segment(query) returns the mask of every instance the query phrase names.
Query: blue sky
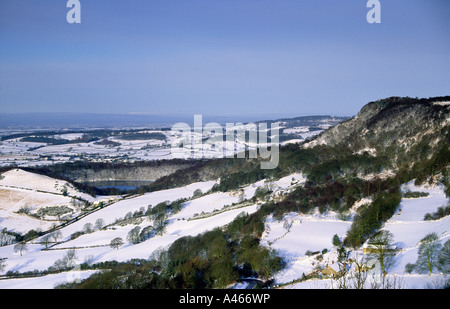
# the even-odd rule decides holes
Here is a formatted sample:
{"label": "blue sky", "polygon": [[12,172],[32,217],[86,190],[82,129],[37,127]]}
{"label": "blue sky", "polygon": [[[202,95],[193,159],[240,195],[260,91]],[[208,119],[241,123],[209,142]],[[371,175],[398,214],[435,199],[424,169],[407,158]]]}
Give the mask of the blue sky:
{"label": "blue sky", "polygon": [[450,95],[450,0],[381,0],[382,24],[368,24],[366,0],[118,0],[81,0],[81,24],[69,24],[66,20],[66,0],[0,0],[0,112],[67,112],[230,115],[295,116],[320,114],[355,115],[366,102],[392,96],[428,97]]}

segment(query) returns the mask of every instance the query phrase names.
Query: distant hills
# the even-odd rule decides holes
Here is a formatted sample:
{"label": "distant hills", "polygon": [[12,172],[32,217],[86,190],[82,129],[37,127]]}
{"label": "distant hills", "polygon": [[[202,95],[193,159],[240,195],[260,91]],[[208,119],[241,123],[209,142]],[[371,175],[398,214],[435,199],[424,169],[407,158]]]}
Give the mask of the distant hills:
{"label": "distant hills", "polygon": [[[174,114],[170,115],[132,114],[116,114],[106,113],[102,114],[90,113],[0,113],[0,129],[48,129],[52,130],[61,129],[72,129],[109,128],[125,128],[129,127],[134,128],[139,127],[154,128],[169,127],[175,123],[182,122],[192,125],[194,114],[190,115],[178,115]],[[223,116],[203,115],[203,122],[216,122],[221,124],[230,123],[235,123],[262,122],[273,121],[279,117],[274,116],[270,117],[258,115]],[[291,120],[298,120],[297,125],[305,125],[304,120],[313,120],[318,117],[321,118],[330,116],[308,116],[306,117],[298,117]],[[284,121],[289,118],[281,118],[280,121]]]}

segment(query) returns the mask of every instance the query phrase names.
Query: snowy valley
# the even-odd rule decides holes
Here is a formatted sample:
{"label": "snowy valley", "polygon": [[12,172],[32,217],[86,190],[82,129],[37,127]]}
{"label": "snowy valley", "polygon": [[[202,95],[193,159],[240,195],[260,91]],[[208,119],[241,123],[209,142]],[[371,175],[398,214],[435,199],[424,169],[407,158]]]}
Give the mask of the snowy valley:
{"label": "snowy valley", "polygon": [[[125,143],[113,135],[82,144],[40,145],[33,147],[26,138],[5,138],[1,146],[3,167],[0,177],[0,289],[74,287],[101,287],[132,288],[228,288],[232,289],[259,288],[289,289],[388,288],[424,289],[448,287],[449,246],[450,242],[448,158],[448,104],[434,104],[444,99],[419,100],[390,98],[367,104],[357,116],[345,121],[330,117],[280,121],[285,135],[280,141],[280,162],[275,170],[262,170],[259,159],[230,159],[178,162],[159,162],[157,157],[170,141],[169,134],[162,138],[158,147],[148,147],[147,141],[130,140],[143,135],[153,138],[155,132],[135,132]],[[150,184],[132,190],[107,191],[87,186],[85,181],[95,177],[99,180],[148,180]],[[432,262],[424,272],[422,262],[426,249],[434,250]],[[27,133],[29,138],[55,144],[56,137],[33,136]],[[61,153],[77,162],[58,164],[54,159]],[[387,235],[388,239],[380,248],[379,235]],[[84,135],[69,135],[65,139],[82,139]],[[48,154],[49,162],[41,161],[43,153]],[[110,153],[116,153],[120,160],[114,161]],[[13,155],[15,164],[7,165]],[[85,156],[89,148],[93,156]],[[408,121],[414,115],[417,122]],[[399,135],[404,142],[397,143]]]}
{"label": "snowy valley", "polygon": [[[15,251],[13,244],[0,247],[0,257],[4,258],[4,273],[37,273],[48,270],[74,249],[75,256],[71,262],[73,267],[70,271],[58,272],[41,276],[21,278],[3,276],[0,281],[0,288],[53,288],[58,284],[86,278],[97,270],[81,270],[78,265],[82,263],[97,263],[109,261],[125,262],[134,259],[147,259],[157,250],[166,249],[177,239],[184,236],[193,236],[226,225],[242,213],[253,214],[263,201],[251,202],[257,188],[270,187],[272,192],[269,198],[276,198],[303,184],[305,178],[300,174],[295,174],[273,181],[260,181],[236,191],[208,193],[216,182],[212,181],[192,184],[184,187],[154,192],[118,200],[66,226],[51,230],[52,224],[57,225],[63,221],[48,221],[34,219],[25,214],[17,214],[16,208],[2,209],[2,226],[14,231],[25,231],[28,227],[60,233],[59,239],[45,244],[40,236],[28,242],[24,252]],[[270,216],[266,220],[264,233],[261,239],[262,245],[276,250],[286,261],[286,267],[274,275],[273,287],[287,289],[310,288],[333,288],[333,279],[323,276],[302,280],[304,276],[322,270],[328,266],[333,267],[338,271],[336,247],[331,242],[335,234],[343,238],[351,225],[352,217],[359,207],[370,200],[363,200],[357,202],[345,218],[332,211],[320,214],[317,210],[309,214],[290,213],[278,220]],[[393,233],[396,246],[401,250],[396,254],[394,266],[389,270],[388,277],[399,277],[403,288],[425,288],[440,284],[445,278],[443,274],[405,274],[406,263],[414,263],[417,258],[419,242],[427,234],[435,231],[439,236],[439,241],[443,243],[450,237],[448,216],[437,220],[423,221],[426,213],[432,213],[449,202],[442,185],[425,185],[417,187],[410,181],[401,188],[405,191],[426,192],[427,196],[415,198],[403,198],[394,216],[382,228]],[[10,190],[9,198],[2,198],[3,203],[22,190],[49,190],[47,194],[55,196],[51,203],[57,205],[63,197],[53,191],[53,184],[58,180],[17,170],[12,170],[5,175],[0,184],[2,191]],[[150,206],[165,202],[169,203],[184,198],[181,210],[167,217],[167,225],[162,233],[135,244],[127,240],[131,230],[137,228],[141,231],[155,223],[144,212]],[[94,199],[74,191],[69,191],[69,195],[80,196],[93,202],[108,198],[101,196]],[[364,257],[363,248],[350,252],[350,257]],[[111,246],[111,240],[121,237],[123,244],[116,248]],[[10,188],[20,176],[24,187]],[[72,235],[85,230],[88,225],[91,229],[73,240]],[[243,281],[230,287],[244,288],[248,285]],[[136,218],[124,223],[120,218]],[[201,196],[195,196],[196,190],[201,190]],[[372,271],[376,274],[380,271],[375,267]],[[96,227],[96,222],[102,222],[102,226]]]}

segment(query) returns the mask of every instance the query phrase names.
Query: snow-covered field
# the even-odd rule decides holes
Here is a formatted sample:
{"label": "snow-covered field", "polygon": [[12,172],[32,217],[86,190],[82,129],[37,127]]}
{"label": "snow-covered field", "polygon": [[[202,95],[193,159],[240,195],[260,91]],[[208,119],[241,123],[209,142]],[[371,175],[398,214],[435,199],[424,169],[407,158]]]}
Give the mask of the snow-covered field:
{"label": "snow-covered field", "polygon": [[[133,132],[142,134],[151,133],[166,137],[165,139],[148,137],[148,139],[121,139],[119,135],[113,135],[105,137],[98,141],[87,142],[82,140],[84,133],[65,133],[44,135],[49,139],[64,140],[64,144],[25,141],[21,138],[16,137],[0,141],[0,166],[8,166],[12,164],[21,167],[47,165],[57,163],[73,162],[81,159],[85,161],[99,162],[116,161],[127,161],[154,160],[178,158],[176,146],[174,152],[171,147],[184,139],[183,134],[178,134],[169,130],[140,130]],[[204,158],[222,157],[231,153],[237,153],[247,149],[254,149],[267,146],[261,139],[258,143],[241,140],[242,136],[237,133],[228,140],[229,136],[214,136],[206,129],[202,132],[192,132],[192,139],[200,141],[198,145],[194,145],[194,151],[201,150]],[[305,126],[290,128],[278,127],[282,136],[289,133],[288,140],[281,144],[302,142],[306,139],[318,134],[331,125],[324,120],[311,132],[310,127]],[[254,124],[246,124],[242,126],[237,124],[226,128],[228,130],[235,131],[245,130],[249,132],[258,127]],[[336,123],[337,119],[328,119],[332,123]],[[191,145],[187,145],[189,154]],[[258,134],[265,130],[258,130]]]}
{"label": "snow-covered field", "polygon": [[0,176],[0,227],[14,232],[18,232],[23,234],[31,230],[48,230],[52,225],[60,223],[59,218],[55,217],[48,217],[47,220],[41,220],[31,215],[45,208],[50,207],[65,207],[71,210],[70,215],[74,216],[78,214],[80,210],[73,201],[73,198],[81,199],[90,202],[94,202],[96,198],[77,190],[68,182],[24,171],[20,169],[11,169]]}
{"label": "snow-covered field", "polygon": [[[45,246],[38,239],[28,244],[27,250],[21,254],[14,251],[14,245],[0,247],[0,258],[6,258],[4,273],[9,271],[26,272],[36,270],[40,271],[45,270],[54,264],[56,260],[62,259],[68,250],[75,248],[76,252],[77,262],[82,263],[88,260],[95,263],[110,260],[125,261],[135,258],[148,258],[154,250],[167,247],[178,238],[189,235],[195,236],[201,233],[227,224],[242,212],[253,213],[258,209],[258,205],[246,203],[239,206],[239,200],[251,198],[259,186],[268,185],[264,180],[235,192],[224,193],[220,192],[207,194],[193,198],[194,192],[199,189],[204,193],[210,190],[216,182],[210,181],[193,184],[183,187],[154,192],[131,198],[121,200],[95,212],[59,230],[62,234],[59,243],[45,250]],[[118,219],[124,218],[128,214],[166,201],[171,202],[182,198],[190,199],[183,204],[181,211],[171,216],[163,235],[154,236],[147,240],[134,245],[126,241],[129,231],[137,226],[144,228],[152,224],[150,218],[145,217],[136,224],[114,225],[71,239],[72,234],[83,230],[86,224],[94,224],[98,219],[102,219],[105,225],[111,225]],[[18,185],[18,179],[28,176],[21,184],[31,190],[38,188],[52,190],[56,180],[18,170],[14,170],[5,175],[2,184],[7,185]],[[0,288],[23,287],[50,287],[50,281],[59,282],[65,275],[61,274],[30,279],[16,279],[0,280]],[[288,189],[293,180],[302,180],[301,175],[293,175],[269,184],[275,189],[283,190]],[[6,227],[6,222],[9,222],[8,229],[14,224],[27,226],[29,218],[22,216],[11,223],[11,218],[7,217],[0,223],[0,227]],[[126,244],[117,249],[109,247],[111,240],[120,236]],[[68,280],[78,272],[68,272],[67,276]],[[29,179],[40,180],[35,182]]]}
{"label": "snow-covered field", "polygon": [[19,169],[13,169],[2,174],[2,179],[0,179],[0,188],[16,188],[35,191],[41,191],[47,193],[62,194],[65,189],[68,196],[81,198],[90,201],[96,200],[91,196],[77,190],[69,183],[63,180],[54,179],[50,177],[29,172]]}
{"label": "snow-covered field", "polygon": [[[22,255],[14,250],[14,245],[0,247],[0,258],[5,258],[3,274],[9,271],[25,272],[37,270],[41,271],[49,268],[59,259],[63,258],[70,249],[75,249],[77,263],[88,261],[94,263],[113,260],[126,261],[135,258],[147,259],[155,250],[166,248],[178,238],[189,235],[194,236],[204,232],[227,224],[243,212],[250,213],[257,211],[259,205],[244,201],[254,196],[258,187],[269,186],[274,192],[272,198],[280,196],[280,192],[287,192],[306,181],[301,174],[293,174],[276,181],[261,181],[236,191],[208,193],[216,181],[201,182],[182,187],[149,193],[120,200],[60,229],[62,235],[57,244],[46,249],[44,244],[39,243],[39,239],[32,241]],[[351,216],[344,222],[336,213],[330,212],[322,214],[316,212],[306,215],[300,215],[296,213],[287,214],[280,222],[269,216],[266,222],[266,230],[262,238],[262,244],[278,251],[286,259],[287,267],[276,274],[274,279],[277,284],[285,284],[282,288],[330,288],[332,283],[331,279],[311,280],[288,284],[319,267],[336,264],[337,254],[332,244],[332,237],[336,234],[343,238],[351,224]],[[423,288],[442,279],[440,275],[426,276],[428,275],[404,274],[405,264],[414,262],[417,258],[418,243],[428,232],[437,232],[442,242],[449,238],[450,221],[448,217],[433,221],[423,221],[424,214],[435,212],[437,208],[447,204],[448,200],[441,186],[415,187],[412,182],[405,185],[404,190],[428,192],[429,196],[412,199],[403,198],[396,214],[385,224],[384,229],[391,231],[395,238],[395,245],[402,249],[396,256],[396,263],[389,271],[389,276],[400,276],[405,287],[412,288]],[[137,244],[132,244],[127,241],[128,232],[137,226],[143,229],[153,224],[149,217],[142,217],[137,221],[122,225],[114,223],[130,214],[165,201],[172,202],[181,198],[186,198],[181,210],[168,218],[168,224],[162,235],[155,235]],[[24,172],[20,170],[10,170],[0,182],[0,186],[20,186],[20,191],[43,189],[56,193],[63,182],[47,177]],[[72,271],[59,274],[27,279],[0,279],[0,288],[52,288],[57,283],[88,277],[92,272],[79,272],[76,268]],[[1,212],[0,228],[6,227],[11,228],[13,224],[27,226],[29,217],[21,215],[17,218],[7,217],[8,208]],[[87,224],[95,225],[98,219],[102,219],[105,227],[72,239],[74,233],[82,231]],[[111,240],[118,237],[124,239],[124,244],[117,249],[109,246]],[[307,255],[306,252],[321,251],[327,249],[320,260],[314,255]],[[198,188],[205,194],[194,198],[194,193]],[[360,205],[371,201],[366,199],[356,204],[352,211]],[[351,255],[363,255],[362,251],[355,251]],[[54,193],[54,197],[63,197]],[[72,195],[78,192],[70,191]]]}
{"label": "snow-covered field", "polygon": [[[317,267],[333,266],[336,270],[337,255],[332,243],[332,238],[336,233],[342,240],[351,224],[351,221],[340,221],[335,213],[320,214],[317,212],[310,215],[287,214],[280,222],[268,217],[266,224],[266,232],[263,238],[263,243],[279,252],[287,262],[287,267],[275,276],[275,282],[279,284],[288,283],[301,278],[303,273],[306,275],[312,272]],[[396,256],[394,265],[388,270],[388,278],[398,277],[404,288],[426,288],[432,286],[437,286],[443,281],[443,275],[429,275],[409,274],[405,273],[405,265],[417,261],[419,241],[429,233],[436,232],[442,244],[450,237],[450,216],[431,221],[424,221],[425,214],[435,212],[438,207],[447,205],[449,201],[444,192],[444,186],[430,186],[424,185],[417,188],[412,181],[403,186],[403,190],[427,192],[429,196],[417,198],[403,198],[395,215],[385,223],[383,229],[391,232],[394,236],[394,245],[401,250]],[[285,285],[282,288],[332,288],[332,279],[324,279],[322,280],[311,280]],[[323,259],[319,261],[316,256],[309,256],[305,254],[308,250],[312,252],[321,251],[327,249],[327,253],[321,255]],[[362,249],[350,253],[352,257],[364,256]]]}
{"label": "snow-covered field", "polygon": [[54,274],[47,275],[42,277],[30,278],[20,278],[16,279],[0,280],[0,288],[3,289],[53,289],[57,285],[63,283],[86,279],[97,271],[82,271],[74,269],[73,271],[69,272]]}

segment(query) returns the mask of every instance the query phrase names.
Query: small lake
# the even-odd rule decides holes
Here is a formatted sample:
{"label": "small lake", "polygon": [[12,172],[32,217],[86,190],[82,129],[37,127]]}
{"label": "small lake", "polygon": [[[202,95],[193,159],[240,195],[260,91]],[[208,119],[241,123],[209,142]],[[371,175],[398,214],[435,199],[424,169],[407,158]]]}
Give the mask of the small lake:
{"label": "small lake", "polygon": [[123,191],[128,191],[137,189],[141,187],[149,184],[153,182],[154,181],[144,180],[146,181],[140,180],[112,180],[110,181],[100,181],[86,182],[85,184],[89,186],[101,189],[108,189],[112,188],[119,189]]}

